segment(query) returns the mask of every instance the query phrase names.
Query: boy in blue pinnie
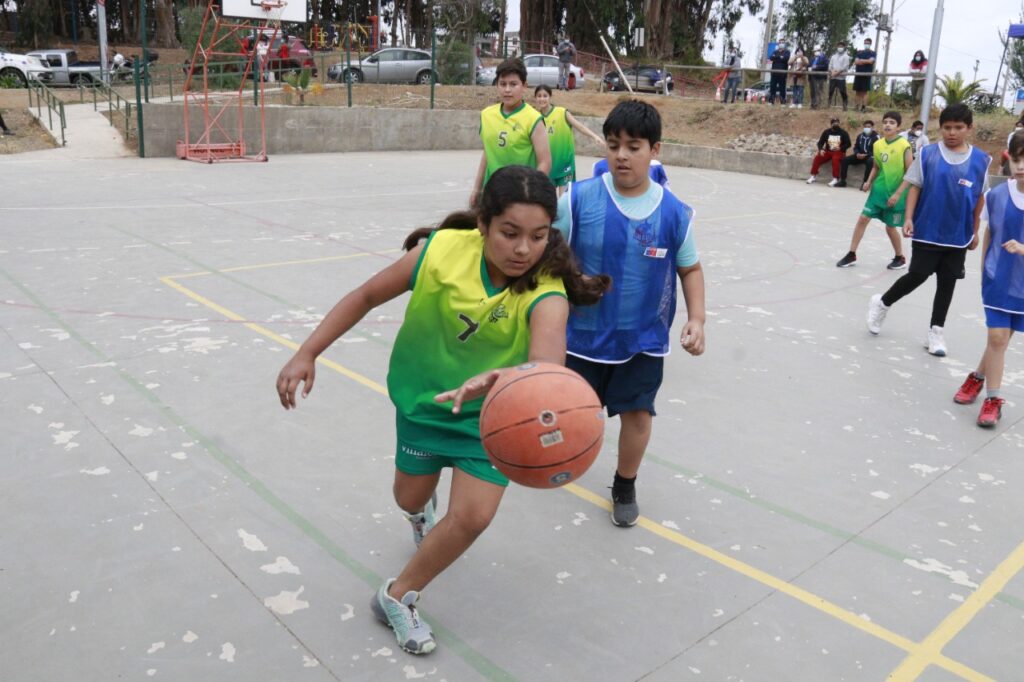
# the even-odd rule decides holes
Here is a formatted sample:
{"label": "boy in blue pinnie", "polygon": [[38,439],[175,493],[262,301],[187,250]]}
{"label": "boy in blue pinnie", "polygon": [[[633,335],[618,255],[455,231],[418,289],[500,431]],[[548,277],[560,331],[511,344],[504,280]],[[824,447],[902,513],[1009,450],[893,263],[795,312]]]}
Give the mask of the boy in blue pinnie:
{"label": "boy in blue pinnie", "polygon": [[873,334],[878,334],[891,306],[925,282],[932,274],[936,274],[936,288],[925,346],[930,354],[942,357],[947,353],[943,330],[957,280],[964,278],[966,251],[977,248],[980,216],[984,203],[990,157],[966,141],[973,126],[973,115],[967,104],[952,104],[940,113],[941,142],[924,146],[904,176],[904,182],[911,184],[906,201],[903,235],[912,239],[912,254],[908,272],[894,283],[885,293],[871,297],[867,315],[867,328]]}
{"label": "boy in blue pinnie", "polygon": [[635,495],[635,480],[651,434],[655,398],[662,381],[664,358],[671,350],[670,331],[676,308],[676,276],[681,281],[688,318],[681,332],[682,347],[693,355],[701,355],[705,346],[704,328],[705,316],[704,280],[692,234],[692,209],[649,176],[650,165],[660,152],[661,120],[657,110],[649,104],[634,100],[620,102],[609,114],[603,125],[609,172],[571,185],[560,199],[555,226],[565,234],[584,272],[611,274],[613,285],[597,305],[572,310],[568,325],[567,366],[582,375],[595,388],[610,416],[621,416],[617,467],[612,488],[612,523],[625,528],[636,524],[640,514]]}
{"label": "boy in blue pinnie", "polygon": [[975,401],[984,386],[986,393],[977,421],[980,427],[994,427],[1000,418],[1003,402],[1000,393],[1007,347],[1014,332],[1024,332],[1024,131],[1019,131],[1010,137],[1009,148],[1011,179],[986,193],[983,218],[988,224],[982,251],[982,298],[988,330],[986,347],[977,369],[968,376],[953,399],[960,404],[969,404]]}

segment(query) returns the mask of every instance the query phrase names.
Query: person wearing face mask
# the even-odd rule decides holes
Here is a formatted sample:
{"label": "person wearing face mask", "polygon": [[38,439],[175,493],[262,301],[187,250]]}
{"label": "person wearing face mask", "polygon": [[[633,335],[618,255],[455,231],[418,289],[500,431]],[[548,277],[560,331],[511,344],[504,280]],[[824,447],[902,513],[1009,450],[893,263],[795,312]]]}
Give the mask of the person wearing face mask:
{"label": "person wearing face mask", "polygon": [[853,88],[858,109],[862,112],[867,110],[867,97],[871,87],[871,75],[861,75],[873,73],[877,54],[872,48],[872,39],[865,39],[863,49],[856,52],[855,71],[858,75],[854,77]]}
{"label": "person wearing face mask", "polygon": [[912,124],[909,130],[901,132],[900,135],[905,138],[911,144],[913,155],[916,157],[922,147],[929,143],[928,138],[924,131],[924,126],[923,122],[919,120],[915,120]]}
{"label": "person wearing face mask", "polygon": [[802,108],[804,96],[805,82],[808,73],[809,61],[805,56],[802,49],[796,48],[794,54],[789,63],[789,67],[791,75],[791,83],[792,99],[790,107]]}
{"label": "person wearing face mask", "polygon": [[807,184],[813,184],[822,165],[830,161],[832,166],[832,179],[828,186],[833,187],[837,185],[839,180],[841,162],[851,144],[849,134],[840,127],[840,120],[834,116],[830,122],[830,127],[825,129],[818,140],[817,147],[818,151],[813,158],[811,174],[807,180]]}
{"label": "person wearing face mask", "polygon": [[810,73],[809,78],[811,93],[811,109],[820,109],[824,98],[825,85],[827,78],[829,59],[820,45],[814,48],[814,57],[810,64]]}
{"label": "person wearing face mask", "polygon": [[735,47],[731,46],[723,63],[723,68],[729,69],[729,71],[721,101],[725,105],[728,101],[735,102],[737,90],[742,75],[740,58],[736,52]]}
{"label": "person wearing face mask", "polygon": [[769,104],[774,105],[776,94],[778,94],[780,104],[784,105],[786,100],[786,88],[787,72],[791,56],[786,40],[779,43],[776,49],[766,61],[770,63],[772,71],[770,79],[770,87],[768,100]]}
{"label": "person wearing face mask", "polygon": [[915,52],[910,64],[910,70],[912,74],[911,89],[912,98],[915,104],[920,103],[928,65],[928,61],[922,51],[919,50]]}
{"label": "person wearing face mask", "polygon": [[836,95],[842,98],[842,109],[847,111],[848,99],[846,87],[846,75],[850,65],[850,58],[846,51],[845,43],[841,41],[837,45],[836,51],[829,60],[829,92],[828,96],[829,106],[835,105]]}
{"label": "person wearing face mask", "polygon": [[846,187],[848,170],[851,165],[864,165],[864,181],[866,183],[873,167],[873,147],[880,135],[875,131],[873,121],[866,120],[862,131],[855,140],[852,154],[842,158],[840,180],[835,187]]}

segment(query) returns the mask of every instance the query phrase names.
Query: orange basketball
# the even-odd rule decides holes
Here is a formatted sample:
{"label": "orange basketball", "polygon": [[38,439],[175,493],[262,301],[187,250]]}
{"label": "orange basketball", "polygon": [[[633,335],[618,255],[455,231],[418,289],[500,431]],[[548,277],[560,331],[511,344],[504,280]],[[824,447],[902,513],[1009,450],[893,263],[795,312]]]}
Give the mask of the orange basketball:
{"label": "orange basketball", "polygon": [[554,488],[579,478],[592,464],[602,445],[604,432],[604,414],[599,398],[589,384],[578,374],[562,366],[550,363],[528,363],[504,371],[483,403],[480,419],[480,430],[483,446],[492,464],[511,480],[525,486],[537,488]]}

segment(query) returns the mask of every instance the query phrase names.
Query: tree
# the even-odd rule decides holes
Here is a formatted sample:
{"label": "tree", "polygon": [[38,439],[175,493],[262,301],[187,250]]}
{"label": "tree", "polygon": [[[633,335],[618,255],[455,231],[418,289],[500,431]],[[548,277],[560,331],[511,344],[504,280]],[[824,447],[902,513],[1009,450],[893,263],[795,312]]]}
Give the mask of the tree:
{"label": "tree", "polygon": [[840,41],[845,41],[850,46],[854,34],[861,34],[873,23],[876,11],[870,0],[785,0],[783,7],[784,18],[783,29],[785,34],[794,38],[797,45],[808,51],[815,45],[823,45],[827,53]]}
{"label": "tree", "polygon": [[[998,32],[1001,43],[1005,49],[1007,74],[1005,82],[1016,88],[1024,85],[1024,39],[1010,39],[1003,31]],[[1022,2],[1019,21],[1024,24],[1024,2]],[[993,87],[997,88],[1000,83],[996,82]]]}
{"label": "tree", "polygon": [[936,94],[944,100],[947,106],[953,104],[965,102],[975,95],[982,93],[982,88],[981,83],[984,79],[978,81],[966,82],[961,72],[957,72],[952,76],[945,76],[940,78],[939,82],[936,86]]}

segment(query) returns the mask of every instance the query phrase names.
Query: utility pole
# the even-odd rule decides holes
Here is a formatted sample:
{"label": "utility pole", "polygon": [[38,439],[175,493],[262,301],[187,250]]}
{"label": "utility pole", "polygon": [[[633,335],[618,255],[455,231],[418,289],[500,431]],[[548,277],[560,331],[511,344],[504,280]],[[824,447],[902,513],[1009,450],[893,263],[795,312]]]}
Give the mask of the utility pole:
{"label": "utility pole", "polygon": [[768,47],[771,40],[773,30],[774,10],[774,0],[768,0],[768,11],[765,26],[765,34],[761,52],[758,58],[758,66],[762,68],[768,57]]}
{"label": "utility pole", "polygon": [[926,75],[922,99],[921,110],[919,118],[924,124],[924,130],[927,130],[936,80],[937,62],[944,10],[943,4],[944,0],[937,0],[936,8],[934,13],[931,39],[928,58],[928,70]]}
{"label": "utility pole", "polygon": [[977,74],[979,69],[980,61],[979,59],[976,59],[976,61],[974,69],[974,74],[973,81],[977,83]]}
{"label": "utility pole", "polygon": [[[895,22],[894,23],[895,0],[891,1],[889,18],[887,26],[887,37],[885,47],[885,52],[882,73],[888,73],[888,63],[892,34],[893,34]],[[881,82],[884,90],[886,76],[882,76]]]}

